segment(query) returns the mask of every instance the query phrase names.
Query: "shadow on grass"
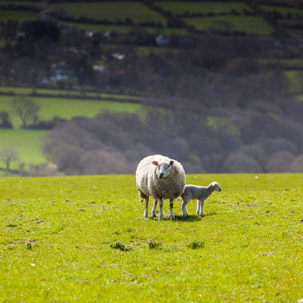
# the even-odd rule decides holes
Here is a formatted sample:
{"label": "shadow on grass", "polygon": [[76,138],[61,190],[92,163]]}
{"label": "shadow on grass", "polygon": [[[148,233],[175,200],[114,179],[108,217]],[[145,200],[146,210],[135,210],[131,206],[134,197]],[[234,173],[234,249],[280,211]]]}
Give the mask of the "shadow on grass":
{"label": "shadow on grass", "polygon": [[[192,215],[182,216],[175,215],[175,220],[173,221],[191,222],[195,222],[200,221],[205,217],[207,217],[217,215],[217,213],[215,212],[210,212],[212,213],[208,213],[203,216],[197,215]],[[158,221],[158,216],[154,217],[148,217],[148,219],[156,221]],[[168,216],[166,216],[161,220],[165,221],[170,220],[170,217]]]}
{"label": "shadow on grass", "polygon": [[189,215],[187,216],[175,216],[175,217],[177,221],[190,222],[200,221],[204,218],[203,217],[196,215]]}

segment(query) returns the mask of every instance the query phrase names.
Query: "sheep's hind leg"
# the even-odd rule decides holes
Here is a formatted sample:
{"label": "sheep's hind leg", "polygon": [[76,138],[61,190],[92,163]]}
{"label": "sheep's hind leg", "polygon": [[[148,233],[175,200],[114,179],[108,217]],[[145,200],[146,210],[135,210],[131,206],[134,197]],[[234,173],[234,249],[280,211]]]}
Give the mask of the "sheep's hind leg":
{"label": "sheep's hind leg", "polygon": [[151,215],[152,213],[152,217],[156,217],[156,213],[157,201],[158,200],[154,199],[154,203],[152,211]]}
{"label": "sheep's hind leg", "polygon": [[200,215],[203,216],[204,216],[204,209],[203,211],[204,207],[204,203],[205,201],[206,200],[202,199],[198,202],[200,202]]}
{"label": "sheep's hind leg", "polygon": [[182,212],[183,217],[184,216],[189,215],[187,211],[186,207],[189,202],[189,200],[186,200],[184,198],[181,206]]}
{"label": "sheep's hind leg", "polygon": [[196,213],[198,216],[200,213],[200,200],[197,200],[197,204]]}
{"label": "sheep's hind leg", "polygon": [[171,220],[175,220],[175,218],[173,212],[174,199],[171,199],[170,202],[170,218]]}
{"label": "sheep's hind leg", "polygon": [[144,217],[148,217],[148,211],[149,197],[146,197],[145,200],[145,208]]}

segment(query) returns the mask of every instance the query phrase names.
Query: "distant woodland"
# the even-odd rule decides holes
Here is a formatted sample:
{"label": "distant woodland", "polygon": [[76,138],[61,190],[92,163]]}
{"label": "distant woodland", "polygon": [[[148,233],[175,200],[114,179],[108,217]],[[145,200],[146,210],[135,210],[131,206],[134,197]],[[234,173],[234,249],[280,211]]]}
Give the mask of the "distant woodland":
{"label": "distant woodland", "polygon": [[[84,31],[64,27],[50,18],[21,23],[11,22],[1,23],[1,36],[6,41],[0,52],[0,80],[3,86],[20,84],[33,88],[33,96],[37,87],[58,88],[72,91],[76,86],[86,98],[89,91],[102,92],[113,92],[137,95],[143,107],[142,111],[135,114],[96,113],[96,118],[75,117],[70,121],[59,120],[46,137],[43,149],[51,162],[57,165],[57,173],[72,174],[102,174],[133,173],[140,158],[155,153],[163,154],[181,161],[188,173],[285,172],[303,172],[303,103],[298,102],[289,90],[290,79],[285,76],[282,60],[302,59],[302,47],[296,39],[292,39],[277,31],[269,38],[241,34],[225,35],[214,32],[208,32],[201,35],[168,35],[167,46],[159,51],[139,52],[136,47],[156,47],[155,35],[136,29],[124,34],[112,32],[109,36],[98,32],[89,35]],[[50,80],[54,72],[54,66],[60,66],[64,61],[64,70],[69,76],[54,83]],[[37,175],[40,168],[36,166]]]}

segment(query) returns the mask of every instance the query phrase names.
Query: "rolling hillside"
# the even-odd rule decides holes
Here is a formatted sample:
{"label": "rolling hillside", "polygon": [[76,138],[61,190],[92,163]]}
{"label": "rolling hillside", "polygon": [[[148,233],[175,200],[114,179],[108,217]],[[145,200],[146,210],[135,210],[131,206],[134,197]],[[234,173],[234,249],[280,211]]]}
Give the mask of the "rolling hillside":
{"label": "rolling hillside", "polygon": [[[299,2],[289,1],[157,1],[120,1],[84,2],[52,1],[45,3],[34,1],[0,1],[0,14],[3,15],[0,34],[0,110],[9,115],[14,129],[0,129],[0,147],[14,145],[19,148],[20,160],[27,167],[30,162],[37,163],[48,160],[48,156],[42,154],[41,149],[44,134],[50,132],[45,130],[22,130],[20,120],[12,111],[9,104],[13,96],[26,94],[40,107],[38,120],[49,121],[55,116],[71,121],[75,116],[94,117],[99,113],[106,111],[132,113],[141,113],[141,104],[149,105],[145,108],[158,124],[155,128],[161,127],[163,112],[158,113],[159,108],[169,109],[168,126],[182,138],[187,153],[183,160],[202,170],[210,171],[206,154],[215,149],[215,143],[208,149],[193,146],[194,139],[187,143],[181,128],[188,128],[192,120],[196,121],[205,134],[215,131],[220,143],[219,132],[230,138],[241,151],[242,145],[259,145],[262,138],[277,139],[278,120],[286,129],[280,132],[284,141],[292,137],[301,127],[298,117],[303,93],[302,85],[303,64],[301,34],[302,36],[303,9]],[[300,139],[295,139],[295,147],[288,143],[286,150],[292,154],[287,156],[289,165],[302,154]],[[252,110],[268,126],[256,134],[252,127],[255,116],[249,116],[244,124],[239,117],[248,115]],[[265,158],[252,154],[254,166],[267,172],[266,164],[259,159],[268,158],[267,151]],[[184,119],[186,125],[178,124],[178,111],[184,112],[184,107],[191,116]],[[221,162],[232,152],[229,146],[221,147],[228,152],[220,156]],[[194,113],[200,113],[201,119],[197,122]],[[233,108],[243,112],[232,115]],[[30,149],[25,147],[25,142],[30,142]],[[283,102],[290,105],[283,109]],[[157,106],[151,111],[151,105]]]}

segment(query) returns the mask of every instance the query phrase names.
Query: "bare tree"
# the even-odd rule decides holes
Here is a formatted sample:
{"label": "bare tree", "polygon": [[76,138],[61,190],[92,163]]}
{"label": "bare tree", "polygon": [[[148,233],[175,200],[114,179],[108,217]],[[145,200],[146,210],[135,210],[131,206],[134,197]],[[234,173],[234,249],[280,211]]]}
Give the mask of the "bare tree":
{"label": "bare tree", "polygon": [[20,96],[21,97],[16,97],[12,100],[11,105],[12,108],[22,121],[22,127],[26,127],[30,121],[33,121],[37,119],[38,113],[41,107],[37,104],[31,99],[30,99]]}
{"label": "bare tree", "polygon": [[19,154],[17,148],[14,146],[5,146],[1,148],[0,153],[0,162],[4,162],[7,171],[11,170],[10,169],[10,165],[12,161],[17,161],[19,158]]}

